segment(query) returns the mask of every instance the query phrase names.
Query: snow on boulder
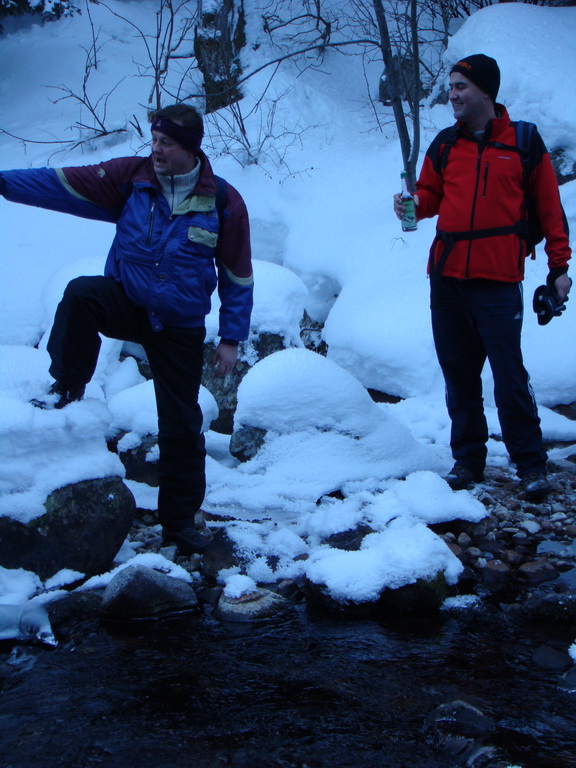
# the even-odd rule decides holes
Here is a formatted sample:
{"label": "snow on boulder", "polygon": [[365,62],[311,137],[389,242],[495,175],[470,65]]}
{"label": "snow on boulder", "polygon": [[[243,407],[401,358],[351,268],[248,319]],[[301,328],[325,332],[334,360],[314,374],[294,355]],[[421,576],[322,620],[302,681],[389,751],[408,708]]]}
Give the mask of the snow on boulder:
{"label": "snow on boulder", "polygon": [[303,429],[313,428],[323,431],[332,431],[358,436],[364,436],[373,430],[375,423],[382,422],[387,418],[372,400],[363,386],[351,375],[337,365],[318,354],[304,349],[289,349],[272,354],[255,365],[242,382],[238,391],[238,405],[235,418],[235,427],[249,426],[281,433],[288,433]]}

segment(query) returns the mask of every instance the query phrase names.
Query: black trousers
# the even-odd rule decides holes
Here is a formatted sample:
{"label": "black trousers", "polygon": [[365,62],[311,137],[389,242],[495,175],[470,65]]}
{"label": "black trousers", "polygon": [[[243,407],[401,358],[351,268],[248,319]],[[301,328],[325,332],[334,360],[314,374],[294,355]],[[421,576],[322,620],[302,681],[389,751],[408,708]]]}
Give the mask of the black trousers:
{"label": "black trousers", "polygon": [[167,328],[159,332],[152,331],[146,312],[132,304],[119,283],[105,276],[77,277],[69,283],[58,307],[48,345],[51,362],[50,373],[55,379],[81,384],[88,383],[94,374],[101,344],[99,334],[112,338],[139,343],[144,347],[152,373],[158,410],[159,474],[159,515],[162,526],[176,531],[194,524],[194,513],[201,507],[205,493],[205,446],[202,431],[202,414],[198,402],[202,372],[205,328]]}
{"label": "black trousers", "polygon": [[523,361],[520,343],[523,313],[522,284],[482,280],[461,281],[454,278],[431,277],[431,306],[433,335],[439,362],[445,379],[447,406],[451,421],[451,450],[456,463],[475,471],[483,469],[486,461],[488,432],[483,406],[481,373],[487,358],[494,377],[494,396],[504,443],[520,477],[532,471],[545,471],[547,456],[542,445],[542,435],[534,397]]}

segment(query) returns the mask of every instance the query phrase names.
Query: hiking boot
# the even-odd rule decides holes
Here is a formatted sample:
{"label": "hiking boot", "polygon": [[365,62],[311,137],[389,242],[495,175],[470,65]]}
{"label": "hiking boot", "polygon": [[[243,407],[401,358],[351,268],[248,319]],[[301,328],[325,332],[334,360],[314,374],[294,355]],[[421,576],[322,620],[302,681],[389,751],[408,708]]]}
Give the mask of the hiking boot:
{"label": "hiking boot", "polygon": [[462,490],[467,488],[474,483],[481,482],[483,479],[483,471],[474,471],[462,465],[456,464],[452,469],[444,478],[452,490]]}
{"label": "hiking boot", "polygon": [[82,384],[70,384],[59,381],[55,381],[49,389],[45,400],[39,400],[35,399],[31,400],[32,405],[45,410],[56,409],[61,409],[73,402],[81,400],[85,392],[86,385]]}
{"label": "hiking boot", "polygon": [[545,473],[543,472],[531,472],[522,477],[522,486],[526,499],[533,501],[541,501],[546,498],[552,489]]}
{"label": "hiking boot", "polygon": [[162,537],[162,542],[164,546],[172,544],[176,545],[178,554],[185,556],[203,553],[212,536],[204,535],[199,532],[197,528],[193,527],[188,527],[175,532],[165,528],[164,527]]}

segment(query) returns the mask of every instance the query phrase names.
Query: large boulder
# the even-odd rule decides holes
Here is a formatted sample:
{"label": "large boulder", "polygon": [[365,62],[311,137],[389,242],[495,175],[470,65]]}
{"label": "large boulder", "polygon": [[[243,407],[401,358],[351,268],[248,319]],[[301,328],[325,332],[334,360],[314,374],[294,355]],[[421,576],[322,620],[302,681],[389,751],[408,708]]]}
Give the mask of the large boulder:
{"label": "large boulder", "polygon": [[345,601],[336,600],[330,593],[325,585],[315,583],[307,579],[304,586],[308,602],[314,607],[337,615],[355,617],[376,616],[429,615],[438,612],[448,593],[446,581],[443,572],[438,572],[435,577],[428,579],[419,579],[412,583],[394,589],[388,588],[383,589],[377,599],[363,602]]}
{"label": "large boulder", "polygon": [[46,512],[26,525],[6,517],[0,518],[0,565],[6,568],[23,568],[37,573],[44,580],[66,567],[89,576],[99,574],[108,570],[129,531],[135,514],[136,504],[132,494],[120,478],[116,477],[93,479],[66,486],[51,493],[44,503]]}
{"label": "large boulder", "polygon": [[141,565],[137,564],[127,566],[113,577],[104,593],[101,610],[102,618],[108,621],[124,622],[136,619],[154,619],[185,614],[196,609],[198,602],[193,588],[185,582]]}
{"label": "large boulder", "polygon": [[244,377],[255,363],[276,352],[286,348],[286,341],[278,334],[263,332],[252,342],[242,344],[240,358],[230,373],[224,377],[218,377],[211,363],[215,348],[214,344],[210,343],[205,345],[205,362],[203,372],[202,383],[213,395],[218,405],[219,415],[217,419],[212,422],[211,427],[214,431],[226,434],[232,434],[234,425],[234,416],[237,405],[237,390]]}

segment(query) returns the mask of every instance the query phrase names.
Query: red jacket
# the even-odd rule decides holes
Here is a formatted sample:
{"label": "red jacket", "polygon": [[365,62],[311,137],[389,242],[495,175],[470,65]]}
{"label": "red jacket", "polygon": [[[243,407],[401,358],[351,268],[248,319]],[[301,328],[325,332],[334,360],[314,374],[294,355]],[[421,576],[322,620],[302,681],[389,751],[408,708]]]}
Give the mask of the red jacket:
{"label": "red jacket", "polygon": [[[523,169],[519,153],[490,145],[486,142],[497,142],[502,145],[517,146],[516,130],[504,106],[496,105],[498,117],[490,121],[481,140],[468,133],[464,125],[458,124],[458,137],[451,148],[445,169],[439,168],[446,131],[441,132],[432,143],[426,155],[416,188],[419,199],[417,217],[421,219],[438,215],[437,230],[446,233],[463,233],[512,226],[523,220],[525,207]],[[462,279],[481,278],[516,283],[523,279],[527,244],[517,233],[475,238],[465,237],[453,244],[441,269],[441,275]],[[547,151],[538,135],[540,158],[529,178],[529,189],[546,241],[549,268],[561,273],[566,271],[570,253],[567,222],[561,205],[556,177]],[[432,247],[429,271],[437,270],[446,246],[445,241],[437,238]]]}

